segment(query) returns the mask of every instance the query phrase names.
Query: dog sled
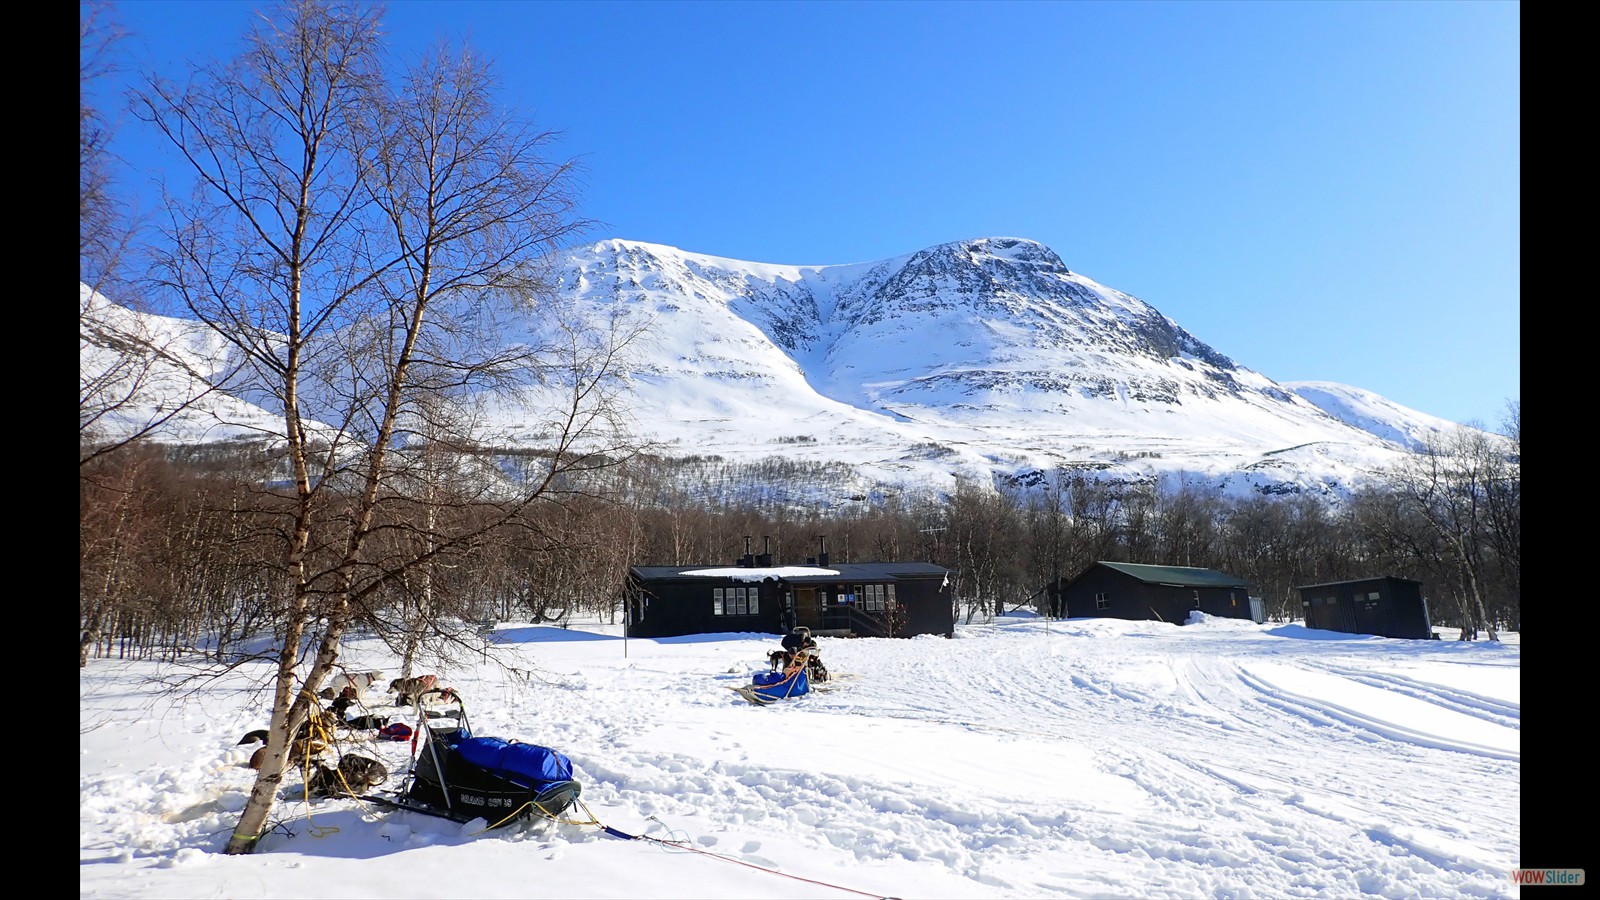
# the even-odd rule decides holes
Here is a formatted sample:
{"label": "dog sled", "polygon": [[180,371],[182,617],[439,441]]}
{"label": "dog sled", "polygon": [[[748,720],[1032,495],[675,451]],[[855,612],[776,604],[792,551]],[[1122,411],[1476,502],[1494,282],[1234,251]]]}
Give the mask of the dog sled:
{"label": "dog sled", "polygon": [[[412,696],[419,723],[412,736],[412,761],[400,787],[391,795],[365,798],[394,807],[465,822],[480,818],[489,821],[491,829],[536,816],[557,820],[581,797],[581,784],[573,779],[571,761],[564,755],[547,747],[473,734],[462,699],[452,691],[433,689]],[[445,699],[446,709],[428,709],[428,703]]]}
{"label": "dog sled", "polygon": [[803,649],[789,654],[781,669],[775,666],[772,671],[754,673],[751,684],[736,687],[732,689],[753,705],[768,705],[779,700],[796,698],[812,691],[813,673],[817,671],[819,662],[813,650]]}

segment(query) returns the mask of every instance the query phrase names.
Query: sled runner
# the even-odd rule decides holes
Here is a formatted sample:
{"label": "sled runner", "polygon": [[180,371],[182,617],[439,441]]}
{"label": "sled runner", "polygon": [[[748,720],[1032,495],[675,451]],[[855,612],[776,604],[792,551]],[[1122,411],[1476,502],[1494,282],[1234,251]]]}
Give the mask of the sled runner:
{"label": "sled runner", "polygon": [[484,817],[493,828],[534,815],[557,820],[581,795],[581,785],[573,779],[571,763],[566,756],[550,748],[497,738],[473,736],[461,698],[451,693],[453,708],[442,713],[425,709],[423,704],[444,692],[431,689],[412,698],[418,715],[417,734],[423,737],[420,751],[413,736],[412,762],[400,789],[392,796],[375,796],[367,798],[390,806],[448,818],[461,823]]}

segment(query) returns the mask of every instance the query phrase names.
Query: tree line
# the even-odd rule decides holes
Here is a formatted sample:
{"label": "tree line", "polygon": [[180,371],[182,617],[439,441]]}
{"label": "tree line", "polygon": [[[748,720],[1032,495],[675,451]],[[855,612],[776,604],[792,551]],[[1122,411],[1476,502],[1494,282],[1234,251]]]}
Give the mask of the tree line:
{"label": "tree line", "polygon": [[[1464,638],[1520,628],[1520,462],[1513,404],[1504,441],[1468,428],[1338,502],[1309,494],[1229,496],[1217,489],[1156,481],[1119,483],[1065,470],[1039,474],[1023,483],[958,483],[954,491],[910,490],[831,509],[770,499],[841,476],[843,464],[663,458],[642,454],[624,464],[590,471],[515,516],[479,482],[502,476],[504,459],[479,467],[480,480],[460,476],[457,485],[432,484],[429,497],[392,498],[381,524],[382,551],[365,566],[399,568],[381,558],[422,555],[428,533],[473,530],[474,541],[437,555],[421,575],[392,579],[362,606],[358,626],[381,634],[420,617],[439,635],[482,620],[560,622],[582,614],[617,622],[631,565],[731,565],[753,544],[779,564],[808,562],[827,552],[831,562],[923,561],[950,568],[956,615],[965,621],[1040,602],[1044,586],[1103,560],[1211,568],[1245,579],[1275,622],[1302,618],[1298,586],[1386,575],[1420,580],[1435,624],[1460,629]],[[80,480],[81,654],[140,656],[202,652],[223,658],[259,632],[283,630],[290,590],[282,561],[284,495],[270,486],[274,462],[258,449],[187,450],[143,443],[93,464]],[[346,515],[353,498],[336,494],[326,515]]]}

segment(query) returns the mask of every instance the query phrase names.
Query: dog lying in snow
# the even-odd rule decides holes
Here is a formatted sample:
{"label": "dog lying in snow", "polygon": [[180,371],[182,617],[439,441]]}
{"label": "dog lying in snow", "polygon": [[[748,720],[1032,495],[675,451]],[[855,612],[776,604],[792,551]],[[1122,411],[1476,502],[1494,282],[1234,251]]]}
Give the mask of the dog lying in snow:
{"label": "dog lying in snow", "polygon": [[360,715],[350,717],[348,713],[351,706],[361,701],[345,697],[341,697],[332,701],[329,705],[329,710],[338,718],[337,727],[355,730],[363,730],[380,728],[388,724],[391,719],[387,716],[379,716],[364,712]]}
{"label": "dog lying in snow", "polygon": [[388,769],[378,760],[354,754],[345,754],[334,769],[318,764],[308,770],[305,782],[308,797],[357,794],[382,783],[388,776]]}
{"label": "dog lying in snow", "polygon": [[390,717],[366,714],[347,720],[345,724],[349,728],[357,730],[369,730],[380,729],[390,724]]}

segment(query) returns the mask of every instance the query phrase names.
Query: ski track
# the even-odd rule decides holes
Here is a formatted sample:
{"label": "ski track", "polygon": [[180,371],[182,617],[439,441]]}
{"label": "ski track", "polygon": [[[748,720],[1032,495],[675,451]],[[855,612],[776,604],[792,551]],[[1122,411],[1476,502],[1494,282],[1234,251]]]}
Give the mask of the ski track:
{"label": "ski track", "polygon": [[[1456,750],[1481,754],[1484,778],[1515,784],[1517,756],[1468,745],[1456,745],[1326,703],[1277,690],[1227,661],[1195,656],[1168,660],[1175,690],[1170,693],[1105,682],[1094,674],[1092,663],[1038,650],[1025,659],[989,655],[987,667],[948,694],[947,708],[991,713],[970,726],[1081,741],[1086,733],[1119,750],[1119,770],[1158,804],[1178,812],[1180,821],[1204,820],[1217,826],[1202,838],[1189,829],[1173,830],[1162,816],[1105,829],[1111,834],[1142,834],[1138,845],[1161,871],[1158,882],[1176,884],[1159,860],[1187,867],[1217,853],[1216,862],[1236,869],[1251,859],[1270,860],[1256,885],[1193,884],[1200,893],[1292,892],[1294,883],[1323,883],[1304,874],[1323,860],[1346,858],[1351,848],[1322,846],[1319,827],[1305,827],[1304,816],[1348,822],[1366,851],[1375,855],[1372,876],[1348,884],[1351,895],[1408,893],[1407,881],[1424,869],[1443,869],[1459,880],[1463,894],[1492,896],[1505,892],[1493,870],[1515,856],[1515,846],[1486,847],[1484,852],[1465,857],[1453,846],[1465,838],[1459,825],[1473,814],[1450,801],[1451,788],[1425,789],[1427,797],[1412,803],[1390,791],[1395,767],[1412,767],[1432,752]],[[1380,678],[1347,666],[1322,666],[1327,671],[1505,725],[1517,706],[1399,677]],[[1350,770],[1325,773],[1326,793],[1312,792],[1281,776],[1324,761],[1329,730],[1352,750],[1342,761]],[[1226,761],[1209,760],[1180,748],[1213,746],[1220,731],[1232,745]],[[1241,793],[1263,812],[1258,821],[1235,823]],[[1100,838],[1092,842],[1106,852],[1133,852],[1122,840]],[[1499,834],[1515,834],[1518,826],[1514,804],[1509,804]],[[1356,769],[1350,761],[1371,755],[1375,743],[1380,752],[1370,769]],[[900,683],[917,684],[930,673],[919,663]],[[1151,707],[1158,715],[1128,715],[1142,705]],[[1221,834],[1237,823],[1245,826],[1229,840]],[[1296,733],[1316,732],[1314,740],[1295,742]],[[1070,683],[1071,692],[1047,687]],[[1392,822],[1421,823],[1404,829]],[[1215,761],[1243,771],[1236,775]]]}
{"label": "ski track", "polygon": [[1461,689],[1418,680],[1394,673],[1378,674],[1361,670],[1350,666],[1324,662],[1314,662],[1307,665],[1337,676],[1426,701],[1450,710],[1477,717],[1507,728],[1520,729],[1520,703],[1485,696]]}

